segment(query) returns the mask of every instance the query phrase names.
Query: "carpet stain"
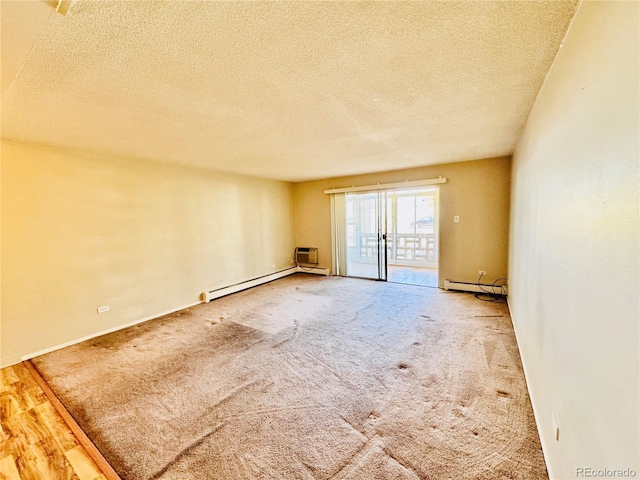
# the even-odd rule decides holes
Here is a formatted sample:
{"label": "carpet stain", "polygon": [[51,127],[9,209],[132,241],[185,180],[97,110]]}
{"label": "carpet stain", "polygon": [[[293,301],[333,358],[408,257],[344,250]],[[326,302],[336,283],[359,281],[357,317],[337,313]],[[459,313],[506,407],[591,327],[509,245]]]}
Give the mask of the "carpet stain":
{"label": "carpet stain", "polygon": [[183,450],[173,459],[169,462],[159,471],[150,477],[149,476],[150,480],[158,479],[163,477],[166,472],[168,471],[177,463],[182,459],[190,454],[190,452],[194,450],[205,442],[208,438],[214,434],[224,426],[224,424],[221,424],[202,436],[196,440],[190,445]]}
{"label": "carpet stain", "polygon": [[298,274],[38,357],[32,362],[123,480],[156,479],[200,480],[289,479],[450,479],[465,480],[505,478],[528,480],[548,479],[507,305],[478,301],[473,294],[448,295],[437,289],[416,289],[397,284],[354,279]]}
{"label": "carpet stain", "polygon": [[510,393],[503,390],[497,390],[497,395],[504,398],[511,398],[511,397]]}

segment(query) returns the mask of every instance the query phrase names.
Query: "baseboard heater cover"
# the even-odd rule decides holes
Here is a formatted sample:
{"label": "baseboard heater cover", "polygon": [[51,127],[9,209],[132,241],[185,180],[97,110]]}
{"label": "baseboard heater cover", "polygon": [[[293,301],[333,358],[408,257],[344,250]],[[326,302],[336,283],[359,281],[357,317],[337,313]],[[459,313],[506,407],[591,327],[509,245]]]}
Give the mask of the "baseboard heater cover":
{"label": "baseboard heater cover", "polygon": [[201,297],[204,302],[209,302],[215,299],[269,282],[298,272],[299,271],[298,267],[293,267],[281,271],[270,274],[250,280],[229,286],[214,290],[206,291],[201,294]]}
{"label": "baseboard heater cover", "polygon": [[298,272],[302,273],[306,273],[320,275],[329,276],[330,272],[328,268],[314,267],[310,267],[298,266]]}
{"label": "baseboard heater cover", "polygon": [[507,285],[496,285],[494,290],[493,285],[489,284],[482,284],[466,282],[459,282],[455,281],[445,280],[444,283],[444,290],[448,290],[463,291],[481,293],[490,293],[498,295],[507,295]]}

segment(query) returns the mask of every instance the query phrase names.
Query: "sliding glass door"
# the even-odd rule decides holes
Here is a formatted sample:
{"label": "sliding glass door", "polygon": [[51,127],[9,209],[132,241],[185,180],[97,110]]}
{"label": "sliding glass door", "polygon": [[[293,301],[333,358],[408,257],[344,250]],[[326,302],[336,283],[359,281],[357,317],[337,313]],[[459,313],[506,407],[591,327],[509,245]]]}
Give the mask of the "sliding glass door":
{"label": "sliding glass door", "polygon": [[409,279],[414,278],[426,282],[427,278],[432,276],[436,287],[438,259],[438,188],[430,188],[348,193],[344,196],[343,219],[345,244],[342,257],[346,260],[339,274],[356,277],[396,281],[402,274]]}
{"label": "sliding glass door", "polygon": [[325,190],[331,197],[332,255],[332,275],[358,277],[438,287],[438,253],[439,247],[438,234],[439,189],[433,185],[447,182],[443,177],[426,181],[386,184],[387,189],[374,190],[381,185],[369,187],[375,189],[365,191],[366,186]]}
{"label": "sliding glass door", "polygon": [[346,195],[346,274],[350,276],[386,280],[386,192],[367,192],[365,193],[350,193]]}
{"label": "sliding glass door", "polygon": [[388,192],[387,225],[388,264],[392,265],[436,269],[438,265],[438,192],[436,187],[411,190],[403,190]]}

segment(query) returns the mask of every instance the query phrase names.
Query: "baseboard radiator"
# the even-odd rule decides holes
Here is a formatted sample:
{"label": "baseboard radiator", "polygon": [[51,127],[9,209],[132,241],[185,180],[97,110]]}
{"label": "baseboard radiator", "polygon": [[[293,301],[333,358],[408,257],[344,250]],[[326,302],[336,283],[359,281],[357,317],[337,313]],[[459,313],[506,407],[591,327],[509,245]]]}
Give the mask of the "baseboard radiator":
{"label": "baseboard radiator", "polygon": [[263,284],[296,273],[306,273],[329,276],[329,269],[317,267],[301,267],[297,266],[250,280],[229,286],[213,290],[202,292],[201,296],[201,300],[205,302],[209,302],[215,299]]}
{"label": "baseboard radiator", "polygon": [[298,267],[294,267],[243,282],[218,289],[203,292],[201,295],[201,299],[205,302],[209,302],[215,299],[269,282],[298,272]]}
{"label": "baseboard radiator", "polygon": [[328,268],[316,267],[312,267],[298,266],[298,272],[303,273],[313,274],[327,276],[331,273],[330,272]]}
{"label": "baseboard radiator", "polygon": [[448,280],[444,280],[444,290],[450,290],[483,293],[490,293],[498,295],[507,295],[507,285],[498,285],[494,286],[490,284],[482,284],[466,282],[460,282]]}

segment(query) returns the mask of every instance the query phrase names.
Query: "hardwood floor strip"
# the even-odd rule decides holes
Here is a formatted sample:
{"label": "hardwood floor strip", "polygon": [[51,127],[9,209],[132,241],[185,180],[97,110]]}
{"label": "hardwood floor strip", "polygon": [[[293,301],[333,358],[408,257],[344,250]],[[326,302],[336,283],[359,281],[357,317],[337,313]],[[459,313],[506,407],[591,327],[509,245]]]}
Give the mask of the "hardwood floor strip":
{"label": "hardwood floor strip", "polygon": [[94,480],[101,477],[101,473],[96,468],[91,460],[80,445],[74,448],[65,452],[65,456],[72,466],[75,473],[78,476],[79,480]]}
{"label": "hardwood floor strip", "polygon": [[47,400],[46,402],[38,406],[33,409],[38,421],[47,427],[61,451],[65,452],[74,448],[78,445],[78,441],[68,428],[63,429],[58,427],[58,424],[60,417],[52,405],[50,401]]}
{"label": "hardwood floor strip", "polygon": [[4,368],[0,371],[0,386],[4,387],[13,383],[17,382],[19,379],[11,366]]}
{"label": "hardwood floor strip", "polygon": [[[21,479],[26,480],[63,478],[70,479],[74,476],[73,468],[66,458],[63,451],[59,448],[47,425],[41,423],[35,411],[30,409],[8,419],[7,424],[11,432],[10,445],[11,450],[15,455],[15,463]],[[65,426],[62,421],[61,426]]]}
{"label": "hardwood floor strip", "polygon": [[76,437],[89,456],[95,463],[102,472],[106,480],[121,480],[119,476],[76,422],[45,381],[31,362],[28,360],[22,363],[33,377],[36,382],[44,392],[52,405]]}
{"label": "hardwood floor strip", "polygon": [[21,480],[19,473],[16,467],[14,456],[10,455],[0,460],[0,479],[5,480]]}

